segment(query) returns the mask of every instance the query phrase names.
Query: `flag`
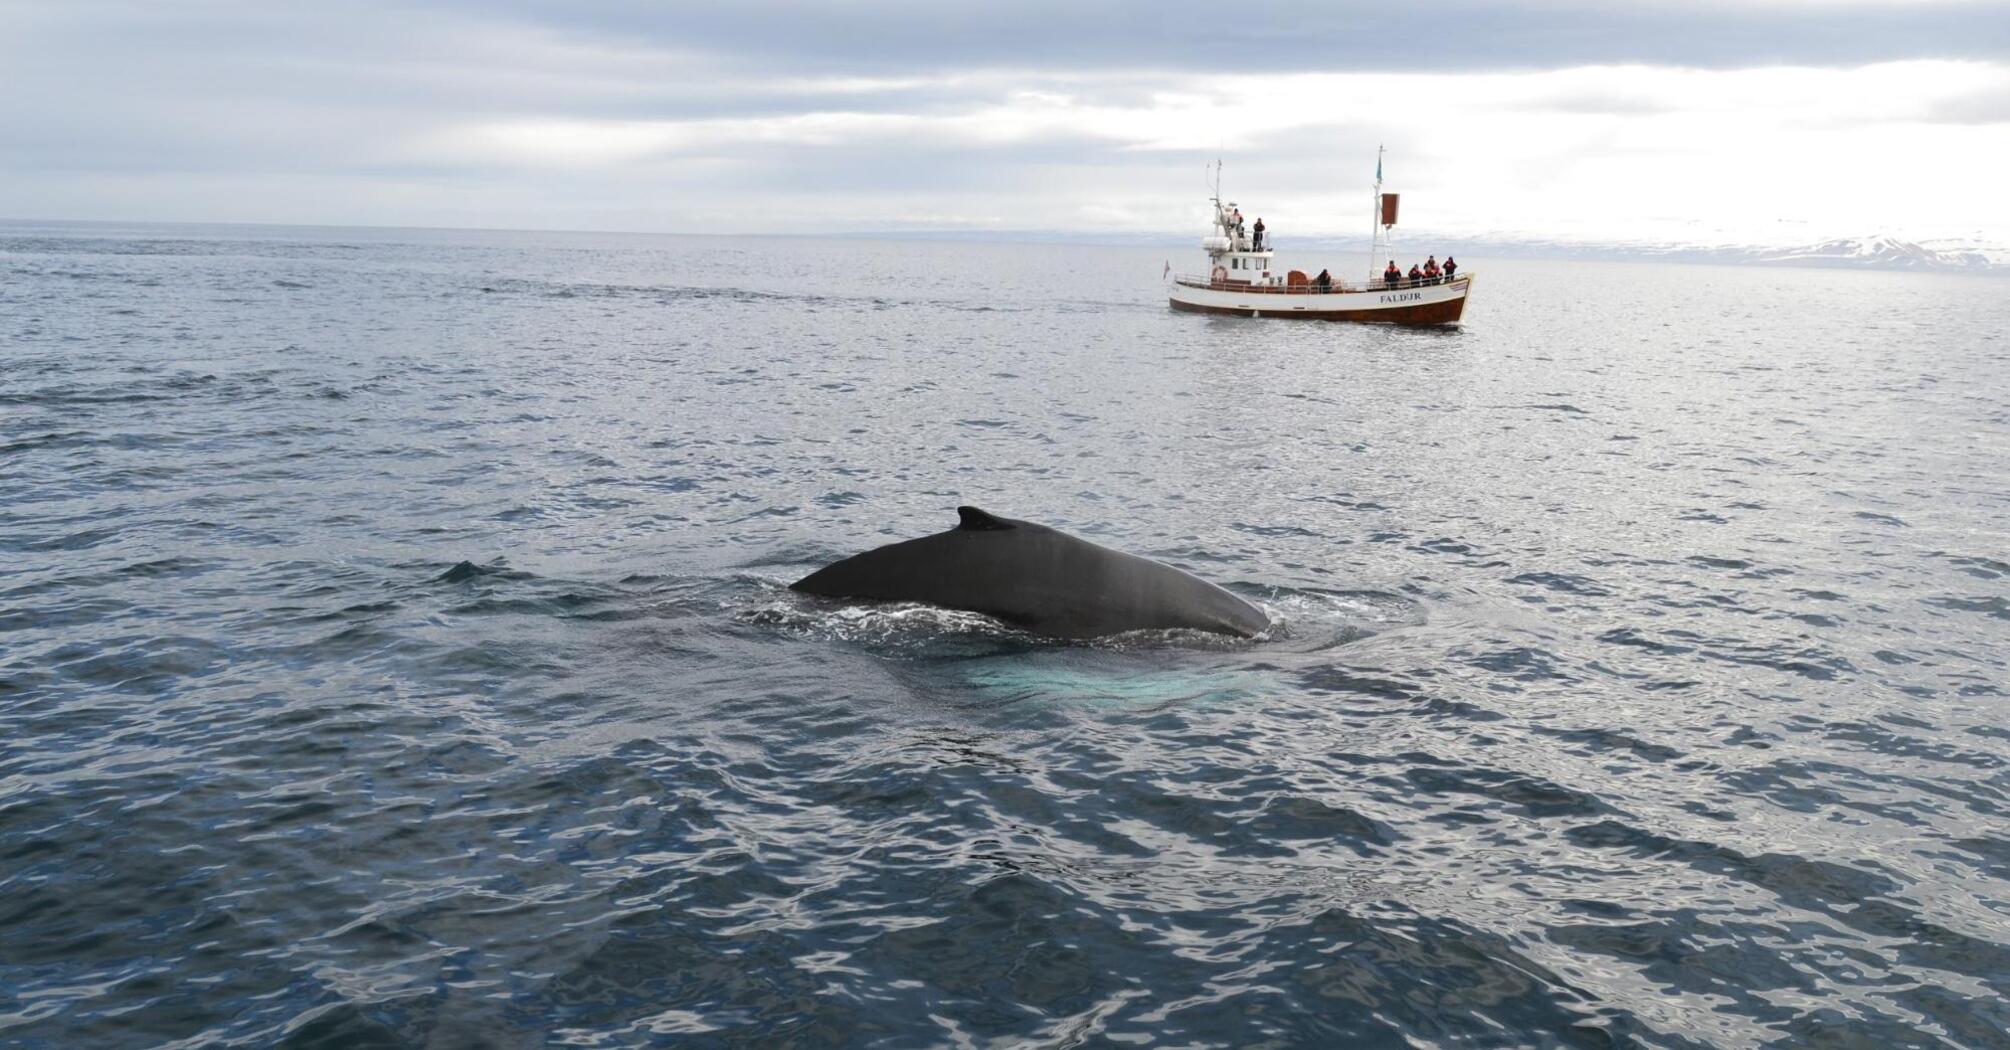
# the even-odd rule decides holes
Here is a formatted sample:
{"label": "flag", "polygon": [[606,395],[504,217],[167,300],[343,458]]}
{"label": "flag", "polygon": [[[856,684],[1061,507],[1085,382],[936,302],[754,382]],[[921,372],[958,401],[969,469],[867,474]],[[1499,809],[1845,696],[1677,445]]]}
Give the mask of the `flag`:
{"label": "flag", "polygon": [[1162,279],[1169,275],[1170,271],[1170,266],[1169,261],[1166,261],[1162,275]]}
{"label": "flag", "polygon": [[1378,151],[1378,157],[1376,175],[1376,180],[1378,184],[1383,180],[1382,159]]}

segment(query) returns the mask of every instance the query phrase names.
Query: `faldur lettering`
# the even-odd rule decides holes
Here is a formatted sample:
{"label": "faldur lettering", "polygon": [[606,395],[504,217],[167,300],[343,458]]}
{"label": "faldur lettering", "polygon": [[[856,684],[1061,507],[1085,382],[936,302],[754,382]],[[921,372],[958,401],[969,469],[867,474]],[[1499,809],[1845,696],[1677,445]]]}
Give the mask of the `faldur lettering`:
{"label": "faldur lettering", "polygon": [[1395,294],[1384,294],[1379,296],[1379,302],[1388,303],[1413,301],[1421,299],[1421,292],[1410,292]]}

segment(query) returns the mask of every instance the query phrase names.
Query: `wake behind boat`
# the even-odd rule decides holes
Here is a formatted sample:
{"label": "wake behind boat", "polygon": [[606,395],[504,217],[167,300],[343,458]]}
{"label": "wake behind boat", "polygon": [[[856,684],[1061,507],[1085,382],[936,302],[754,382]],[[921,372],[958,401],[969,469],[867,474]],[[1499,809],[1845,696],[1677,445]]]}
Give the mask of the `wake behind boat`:
{"label": "wake behind boat", "polygon": [[1279,273],[1274,267],[1272,246],[1265,241],[1260,218],[1253,232],[1246,225],[1235,202],[1223,202],[1216,186],[1213,231],[1202,240],[1210,268],[1206,276],[1180,274],[1170,278],[1170,306],[1175,310],[1256,317],[1276,317],[1416,325],[1458,324],[1474,278],[1467,273],[1407,275],[1391,269],[1375,275],[1372,260],[1385,257],[1400,197],[1382,191],[1381,164],[1378,157],[1373,213],[1377,227],[1371,249],[1371,275],[1366,281],[1350,284],[1322,271],[1316,279],[1297,269]]}

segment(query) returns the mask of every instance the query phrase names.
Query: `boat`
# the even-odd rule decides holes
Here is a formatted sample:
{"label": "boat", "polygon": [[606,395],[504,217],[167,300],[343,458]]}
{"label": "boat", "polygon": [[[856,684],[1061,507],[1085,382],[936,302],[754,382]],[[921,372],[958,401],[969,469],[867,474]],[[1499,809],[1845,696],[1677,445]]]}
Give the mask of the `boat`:
{"label": "boat", "polygon": [[1383,191],[1381,158],[1378,154],[1374,199],[1369,278],[1355,284],[1335,278],[1323,284],[1300,270],[1279,271],[1274,264],[1274,245],[1246,227],[1235,202],[1221,200],[1217,161],[1212,232],[1201,241],[1210,266],[1206,275],[1173,275],[1168,264],[1170,306],[1175,310],[1252,317],[1272,317],[1426,326],[1459,324],[1473,281],[1472,273],[1460,272],[1451,278],[1387,279],[1374,269],[1376,261],[1392,257],[1390,247],[1400,195]]}

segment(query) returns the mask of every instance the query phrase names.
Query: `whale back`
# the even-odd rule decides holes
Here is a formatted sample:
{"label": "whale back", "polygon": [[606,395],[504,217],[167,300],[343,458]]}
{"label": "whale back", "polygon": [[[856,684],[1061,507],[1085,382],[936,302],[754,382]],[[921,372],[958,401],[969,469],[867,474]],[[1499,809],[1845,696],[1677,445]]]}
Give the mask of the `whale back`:
{"label": "whale back", "polygon": [[1172,567],[1094,544],[1042,525],[998,517],[974,507],[960,507],[957,529],[881,547],[829,565],[791,585],[798,591],[831,598],[918,602],[981,613],[1019,627],[1060,638],[1086,638],[1144,629],[1191,629],[1247,637],[1267,629],[1269,621],[1253,605],[1223,589]]}

